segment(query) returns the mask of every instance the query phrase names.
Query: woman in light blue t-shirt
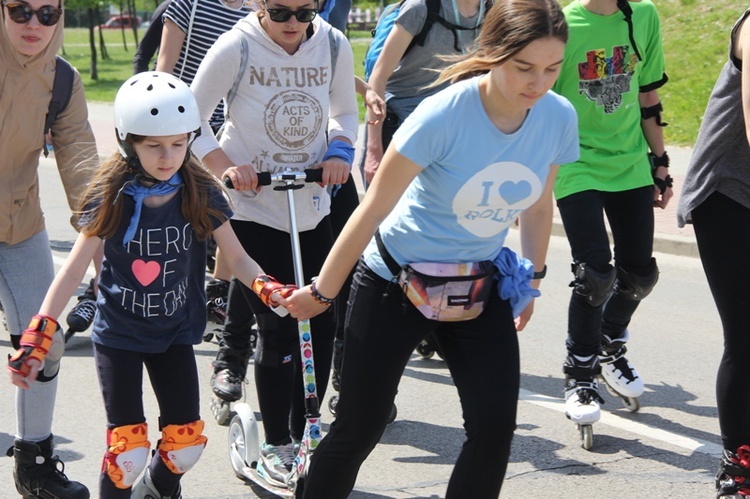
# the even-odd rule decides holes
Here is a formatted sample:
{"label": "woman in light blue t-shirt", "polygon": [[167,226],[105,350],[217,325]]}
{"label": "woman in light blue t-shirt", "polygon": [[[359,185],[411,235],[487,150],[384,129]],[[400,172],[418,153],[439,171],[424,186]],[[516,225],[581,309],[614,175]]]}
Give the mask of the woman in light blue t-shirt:
{"label": "woman in light blue t-shirt", "polygon": [[[509,457],[514,428],[520,376],[517,331],[523,329],[533,313],[533,302],[512,309],[513,296],[503,298],[493,275],[507,251],[502,249],[508,229],[520,216],[523,253],[538,271],[527,264],[513,274],[503,271],[504,284],[520,274],[519,287],[534,296],[543,276],[553,214],[552,188],[559,164],[578,158],[577,117],[568,101],[548,91],[556,80],[567,39],[567,26],[557,0],[500,0],[490,9],[474,50],[443,72],[437,83],[457,82],[422,102],[397,132],[367,195],[340,234],[316,281],[281,302],[298,320],[321,314],[338,294],[351,268],[359,261],[351,289],[337,417],[312,458],[304,498],[348,498],[362,463],[377,443],[387,423],[400,378],[414,348],[429,333],[435,334],[460,396],[466,434],[445,498],[486,498],[499,496]],[[433,295],[407,292],[393,280],[403,267],[428,262],[447,267],[471,263],[475,269],[489,263],[488,297],[477,301],[475,291],[487,282],[476,282],[463,297],[468,303],[445,303],[438,307],[440,317],[435,320]],[[450,310],[461,315],[446,322],[441,314]],[[473,319],[462,312],[475,311]]]}

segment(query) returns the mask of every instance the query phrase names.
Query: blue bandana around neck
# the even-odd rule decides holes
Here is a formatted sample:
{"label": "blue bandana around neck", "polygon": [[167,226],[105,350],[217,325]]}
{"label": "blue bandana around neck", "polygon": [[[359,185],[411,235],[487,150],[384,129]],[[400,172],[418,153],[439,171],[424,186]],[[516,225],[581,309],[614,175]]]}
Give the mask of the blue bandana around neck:
{"label": "blue bandana around neck", "polygon": [[176,191],[183,186],[183,180],[178,170],[168,181],[161,182],[149,187],[145,186],[138,182],[138,176],[126,183],[120,191],[133,197],[135,204],[135,209],[123,239],[123,246],[127,245],[133,238],[136,232],[138,227],[142,209],[143,201],[146,197],[153,196],[161,196],[170,194]]}

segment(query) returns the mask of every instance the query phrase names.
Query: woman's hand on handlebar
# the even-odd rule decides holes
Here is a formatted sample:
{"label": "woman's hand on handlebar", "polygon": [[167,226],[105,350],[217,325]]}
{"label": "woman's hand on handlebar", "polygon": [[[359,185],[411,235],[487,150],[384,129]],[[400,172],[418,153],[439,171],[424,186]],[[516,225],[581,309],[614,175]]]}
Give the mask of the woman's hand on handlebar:
{"label": "woman's hand on handlebar", "polygon": [[258,178],[257,174],[252,165],[246,164],[244,165],[234,166],[227,169],[222,176],[222,179],[229,178],[231,181],[233,189],[240,191],[249,190],[259,190]]}
{"label": "woman's hand on handlebar", "polygon": [[294,291],[288,298],[278,297],[278,303],[286,309],[292,316],[298,320],[307,320],[323,312],[329,308],[329,305],[324,305],[315,300],[311,292],[311,288],[309,285]]}
{"label": "woman's hand on handlebar", "polygon": [[345,184],[348,179],[351,167],[347,162],[340,158],[336,157],[332,157],[327,160],[319,164],[318,167],[323,169],[323,173],[321,186],[332,185]]}

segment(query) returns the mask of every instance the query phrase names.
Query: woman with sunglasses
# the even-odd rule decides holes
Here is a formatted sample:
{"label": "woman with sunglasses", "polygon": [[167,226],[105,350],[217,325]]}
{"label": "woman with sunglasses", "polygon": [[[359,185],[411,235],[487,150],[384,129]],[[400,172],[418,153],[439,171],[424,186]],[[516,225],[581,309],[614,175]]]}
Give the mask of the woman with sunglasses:
{"label": "woman with sunglasses", "polygon": [[[296,214],[300,235],[304,275],[309,279],[317,274],[332,245],[332,234],[329,214],[331,201],[327,186],[345,183],[349,177],[358,125],[352,50],[344,35],[317,17],[317,4],[312,0],[267,0],[259,11],[250,14],[217,40],[202,62],[192,86],[203,120],[203,133],[194,144],[194,152],[216,176],[230,178],[235,188],[231,195],[235,212],[231,224],[246,250],[268,273],[282,282],[294,282],[286,194],[268,187],[258,188],[257,172],[319,168],[323,170],[322,185],[311,184],[295,192]],[[259,328],[258,346],[255,353],[254,374],[265,434],[258,471],[271,483],[284,487],[295,453],[295,443],[301,440],[305,424],[303,390],[300,372],[297,322],[293,318],[276,316],[254,293],[244,289]],[[315,362],[319,396],[323,398],[330,373],[334,332],[334,314],[329,310],[314,319],[311,325],[316,357]],[[240,70],[243,43],[247,46],[248,60],[229,111],[225,130],[218,142],[210,132],[208,119],[217,102],[228,94]]]}
{"label": "woman with sunglasses", "polygon": [[[0,297],[13,348],[21,359],[31,349],[23,344],[22,332],[41,304],[45,291],[54,279],[54,266],[40,201],[38,166],[45,138],[42,132],[49,106],[56,67],[56,55],[63,43],[62,3],[57,0],[3,0],[0,29],[0,156],[0,247]],[[89,492],[83,484],[67,479],[57,457],[52,455],[52,423],[60,358],[65,350],[62,330],[54,332],[43,366],[34,366],[36,378],[26,389],[18,389],[16,397],[17,428],[13,451],[15,461],[14,478],[17,491],[25,497],[89,498]],[[55,159],[70,206],[73,210],[98,162],[96,146],[89,122],[83,85],[79,73],[75,72],[70,102],[51,125],[51,139],[55,152]]]}

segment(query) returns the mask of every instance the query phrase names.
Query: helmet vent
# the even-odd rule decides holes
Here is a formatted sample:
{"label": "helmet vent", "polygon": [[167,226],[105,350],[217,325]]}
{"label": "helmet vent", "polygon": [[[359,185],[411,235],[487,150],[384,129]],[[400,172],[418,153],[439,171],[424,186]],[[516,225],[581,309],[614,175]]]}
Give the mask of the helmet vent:
{"label": "helmet vent", "polygon": [[150,112],[151,115],[154,116],[158,115],[159,114],[159,110],[156,108],[152,108]]}
{"label": "helmet vent", "polygon": [[178,106],[178,111],[181,113],[185,113],[185,108],[182,106]]}

